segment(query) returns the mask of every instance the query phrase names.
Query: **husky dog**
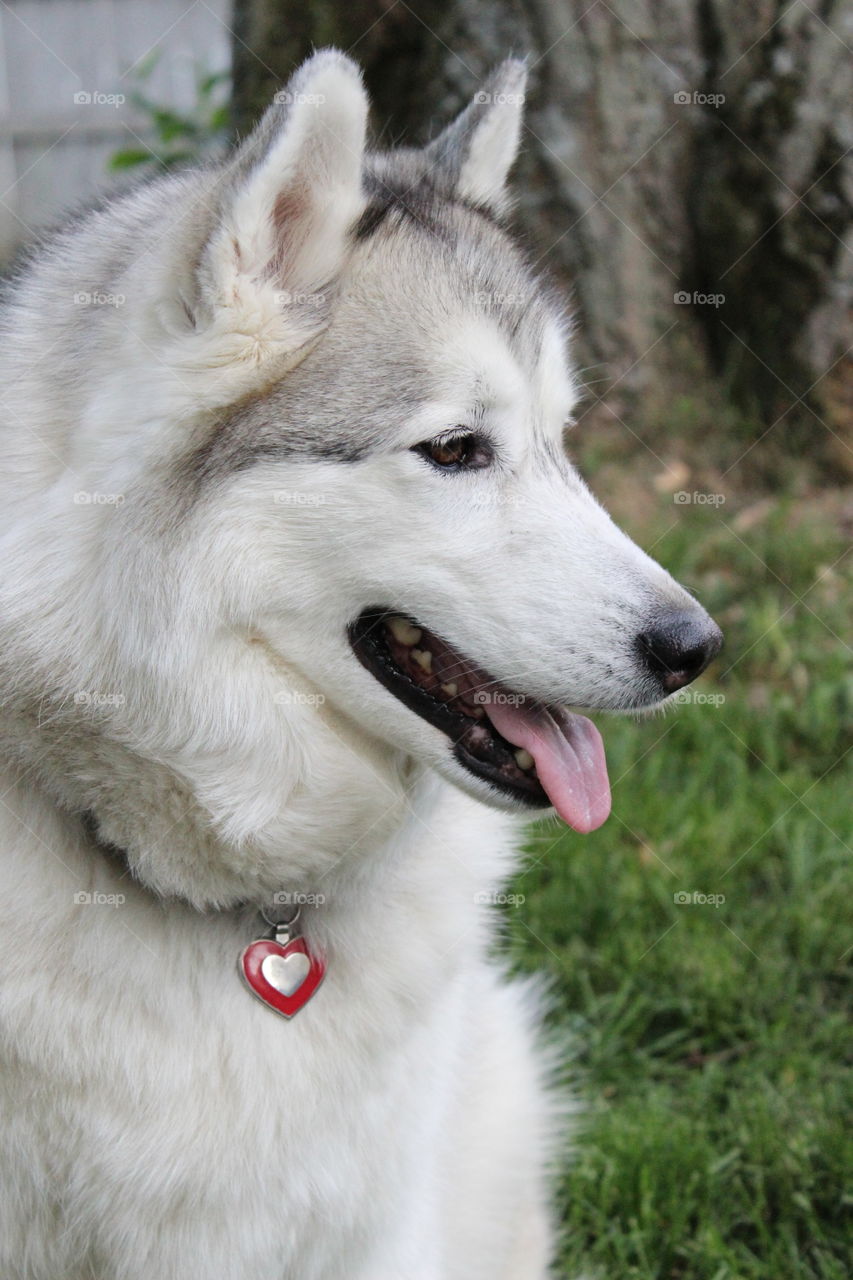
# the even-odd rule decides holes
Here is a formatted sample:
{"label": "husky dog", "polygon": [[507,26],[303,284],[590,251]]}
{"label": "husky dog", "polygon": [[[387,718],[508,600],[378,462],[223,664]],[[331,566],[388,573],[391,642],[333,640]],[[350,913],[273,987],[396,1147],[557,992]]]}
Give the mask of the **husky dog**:
{"label": "husky dog", "polygon": [[157,179],[80,218],[39,248],[8,289],[2,346],[2,715],[0,1276],[25,1280],[543,1280],[554,1256],[547,1172],[564,1107],[549,1088],[534,988],[508,979],[491,956],[495,898],[514,870],[521,821],[551,806],[580,833],[603,823],[610,803],[600,736],[576,708],[623,710],[653,706],[697,676],[720,646],[719,632],[698,604],[609,521],[569,464],[561,439],[576,396],[562,313],[505,230],[506,179],[519,142],[524,67],[507,61],[455,122],[425,149],[365,154],[367,102],[356,66],[327,50],[305,62],[250,138],[224,163]]}

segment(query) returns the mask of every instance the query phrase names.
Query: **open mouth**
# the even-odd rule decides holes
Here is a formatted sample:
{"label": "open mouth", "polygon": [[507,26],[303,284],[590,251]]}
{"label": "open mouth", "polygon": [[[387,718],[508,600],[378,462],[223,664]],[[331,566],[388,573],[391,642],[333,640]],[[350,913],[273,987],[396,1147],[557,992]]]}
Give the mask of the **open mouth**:
{"label": "open mouth", "polygon": [[386,608],[372,607],[362,612],[349,628],[349,640],[356,656],[372,675],[407,707],[444,733],[452,743],[454,757],[466,770],[508,798],[530,807],[554,806],[566,822],[579,832],[591,831],[603,823],[610,811],[610,793],[603,747],[598,731],[588,719],[559,707],[550,707],[505,687],[417,621]]}

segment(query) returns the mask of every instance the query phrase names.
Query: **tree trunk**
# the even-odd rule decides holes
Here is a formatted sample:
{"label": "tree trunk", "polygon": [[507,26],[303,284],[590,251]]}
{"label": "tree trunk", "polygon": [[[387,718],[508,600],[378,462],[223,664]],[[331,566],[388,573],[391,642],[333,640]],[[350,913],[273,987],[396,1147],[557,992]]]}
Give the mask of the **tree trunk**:
{"label": "tree trunk", "polygon": [[736,0],[592,0],[309,0],[235,0],[235,126],[244,133],[281,83],[312,47],[335,43],[361,62],[374,105],[378,143],[421,142],[468,99],[487,70],[509,52],[529,54],[532,72],[524,153],[517,171],[518,222],[538,263],[571,285],[579,311],[580,358],[611,386],[611,403],[629,405],[640,420],[663,413],[676,394],[704,395],[713,378],[741,408],[795,447],[848,466],[853,463],[848,356],[853,285],[853,165],[845,150],[853,136],[853,64],[844,40],[853,30],[849,3],[827,0],[811,8],[770,0],[744,5]]}

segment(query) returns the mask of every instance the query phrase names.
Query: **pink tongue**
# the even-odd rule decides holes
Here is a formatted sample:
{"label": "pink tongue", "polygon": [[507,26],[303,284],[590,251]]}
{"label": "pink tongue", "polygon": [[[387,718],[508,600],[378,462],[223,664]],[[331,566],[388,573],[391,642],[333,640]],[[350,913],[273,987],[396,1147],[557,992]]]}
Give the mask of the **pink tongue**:
{"label": "pink tongue", "polygon": [[611,799],[603,742],[597,728],[585,717],[562,710],[533,709],[507,702],[494,702],[484,708],[495,729],[514,746],[526,749],[533,757],[540,782],[560,817],[577,832],[588,833],[602,825],[610,813]]}

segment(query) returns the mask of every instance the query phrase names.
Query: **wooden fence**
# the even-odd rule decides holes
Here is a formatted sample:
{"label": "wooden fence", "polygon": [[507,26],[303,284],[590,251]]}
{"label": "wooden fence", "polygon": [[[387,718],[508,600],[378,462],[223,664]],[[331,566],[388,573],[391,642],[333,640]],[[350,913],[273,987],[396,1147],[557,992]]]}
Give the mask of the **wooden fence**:
{"label": "wooden fence", "polygon": [[152,140],[150,120],[129,101],[141,69],[154,64],[144,83],[146,93],[163,104],[186,112],[195,105],[197,75],[227,69],[230,62],[230,3],[221,0],[0,0],[0,260],[7,259],[17,246],[74,205],[98,193],[116,179],[107,173],[108,158],[118,150],[147,144]]}

